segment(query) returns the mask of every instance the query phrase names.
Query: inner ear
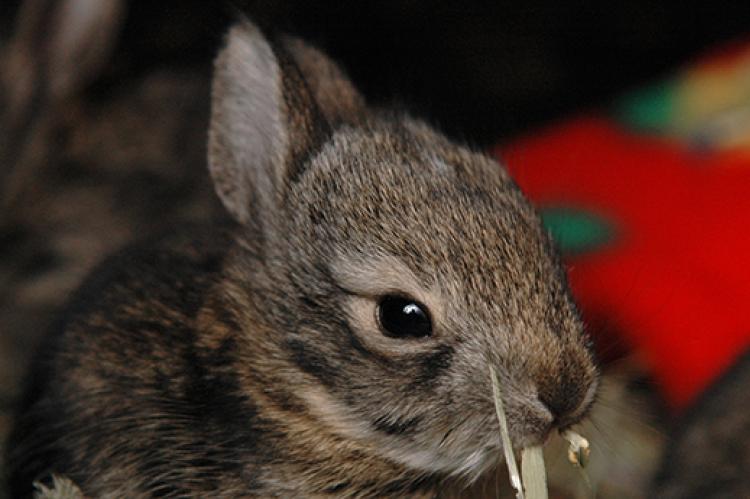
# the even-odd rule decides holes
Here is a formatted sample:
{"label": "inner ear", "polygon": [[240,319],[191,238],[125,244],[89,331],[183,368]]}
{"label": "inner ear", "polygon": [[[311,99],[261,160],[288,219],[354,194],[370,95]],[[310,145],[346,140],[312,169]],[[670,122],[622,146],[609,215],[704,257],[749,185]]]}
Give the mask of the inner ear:
{"label": "inner ear", "polygon": [[280,180],[285,185],[294,181],[302,173],[305,160],[331,136],[331,124],[322,112],[308,81],[291,55],[280,45],[272,45],[280,68],[282,101],[281,106],[289,133],[288,140],[288,147],[284,170]]}

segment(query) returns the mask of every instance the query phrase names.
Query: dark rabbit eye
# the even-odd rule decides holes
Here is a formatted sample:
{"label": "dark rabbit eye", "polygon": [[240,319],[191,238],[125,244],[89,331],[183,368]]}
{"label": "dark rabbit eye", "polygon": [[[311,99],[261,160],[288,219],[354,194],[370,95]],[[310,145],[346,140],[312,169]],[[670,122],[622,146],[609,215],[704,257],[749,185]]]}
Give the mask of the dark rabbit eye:
{"label": "dark rabbit eye", "polygon": [[378,319],[385,335],[398,338],[416,338],[430,336],[432,332],[432,323],[427,309],[423,304],[411,299],[394,295],[388,295],[381,298],[378,307]]}

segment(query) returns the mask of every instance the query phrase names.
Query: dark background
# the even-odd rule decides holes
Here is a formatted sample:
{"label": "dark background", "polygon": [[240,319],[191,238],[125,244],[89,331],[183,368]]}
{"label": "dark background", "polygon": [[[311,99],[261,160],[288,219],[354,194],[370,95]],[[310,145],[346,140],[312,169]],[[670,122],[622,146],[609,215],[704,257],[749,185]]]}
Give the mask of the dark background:
{"label": "dark background", "polygon": [[[207,70],[227,24],[242,12],[269,28],[295,32],[314,40],[337,57],[373,102],[396,100],[440,125],[450,133],[483,144],[583,108],[602,104],[618,93],[658,77],[685,62],[701,50],[750,32],[750,2],[688,2],[637,0],[619,2],[526,0],[522,2],[383,0],[372,2],[348,1],[284,1],[132,0],[116,53],[102,78],[95,83],[103,91],[157,65],[202,66]],[[0,9],[1,28],[5,34],[18,0],[4,0]]]}

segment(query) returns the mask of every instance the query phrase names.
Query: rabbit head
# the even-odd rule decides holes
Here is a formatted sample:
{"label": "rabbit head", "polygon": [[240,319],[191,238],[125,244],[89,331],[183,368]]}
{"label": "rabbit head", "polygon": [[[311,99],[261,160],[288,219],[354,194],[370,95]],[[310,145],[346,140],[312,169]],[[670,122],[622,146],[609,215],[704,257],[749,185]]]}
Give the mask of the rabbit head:
{"label": "rabbit head", "polygon": [[[216,64],[209,148],[210,168],[218,195],[245,235],[248,253],[257,253],[255,270],[235,271],[234,296],[254,294],[271,332],[262,341],[275,343],[276,368],[298,381],[296,397],[325,429],[363,443],[382,457],[419,472],[473,477],[501,460],[501,445],[492,397],[489,366],[498,372],[512,440],[519,447],[543,442],[552,430],[568,427],[584,417],[594,398],[598,376],[589,342],[567,288],[564,272],[539,218],[502,167],[477,152],[451,142],[424,123],[405,114],[369,109],[342,71],[321,52],[291,37],[270,41],[254,26],[246,22],[232,29]],[[253,325],[240,324],[252,337]]]}

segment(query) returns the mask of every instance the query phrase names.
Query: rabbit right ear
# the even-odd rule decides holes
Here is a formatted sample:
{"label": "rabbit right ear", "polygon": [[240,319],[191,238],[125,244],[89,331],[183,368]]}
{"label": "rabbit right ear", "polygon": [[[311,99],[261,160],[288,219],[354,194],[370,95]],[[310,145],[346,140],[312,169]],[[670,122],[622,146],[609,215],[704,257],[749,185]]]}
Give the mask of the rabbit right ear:
{"label": "rabbit right ear", "polygon": [[364,99],[341,68],[327,56],[317,49],[298,38],[286,36],[283,40],[286,49],[291,55],[302,73],[319,108],[328,122],[334,126],[340,123],[354,124],[360,122],[366,112],[366,105]]}
{"label": "rabbit right ear", "polygon": [[261,220],[261,227],[265,234],[270,230],[289,181],[301,173],[297,170],[302,163],[299,159],[321,143],[331,131],[294,61],[284,52],[275,50],[258,28],[248,22],[243,22],[230,30],[225,47],[217,58],[212,91],[212,108],[209,135],[209,167],[217,193],[232,216],[245,225],[254,218]]}

